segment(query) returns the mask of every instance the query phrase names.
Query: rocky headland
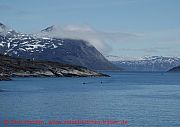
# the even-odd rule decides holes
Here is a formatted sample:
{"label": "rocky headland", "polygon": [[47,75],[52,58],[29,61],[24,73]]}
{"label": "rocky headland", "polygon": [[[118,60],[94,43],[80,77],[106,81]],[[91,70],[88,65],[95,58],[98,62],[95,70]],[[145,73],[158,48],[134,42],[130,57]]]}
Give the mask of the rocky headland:
{"label": "rocky headland", "polygon": [[99,77],[108,76],[108,75],[96,72],[92,70],[90,70],[84,67],[72,65],[57,63],[59,62],[43,61],[36,61],[28,59],[17,58],[4,55],[0,55],[0,81],[3,80],[11,80],[11,77],[90,77]]}

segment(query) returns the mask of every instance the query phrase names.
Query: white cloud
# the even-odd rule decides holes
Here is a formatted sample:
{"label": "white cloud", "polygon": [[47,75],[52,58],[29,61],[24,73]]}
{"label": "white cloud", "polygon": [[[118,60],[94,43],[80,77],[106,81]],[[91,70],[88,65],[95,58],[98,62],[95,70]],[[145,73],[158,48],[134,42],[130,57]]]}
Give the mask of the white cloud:
{"label": "white cloud", "polygon": [[49,32],[45,31],[42,32],[37,34],[39,36],[53,37],[62,38],[80,39],[87,41],[92,45],[96,47],[99,51],[103,53],[107,53],[107,52],[111,51],[111,46],[107,43],[108,41],[112,42],[116,42],[120,40],[127,39],[134,37],[140,36],[136,34],[127,33],[117,32],[106,32],[98,31],[92,28],[93,27],[85,26],[71,25],[67,25],[65,26],[53,26],[49,27]]}

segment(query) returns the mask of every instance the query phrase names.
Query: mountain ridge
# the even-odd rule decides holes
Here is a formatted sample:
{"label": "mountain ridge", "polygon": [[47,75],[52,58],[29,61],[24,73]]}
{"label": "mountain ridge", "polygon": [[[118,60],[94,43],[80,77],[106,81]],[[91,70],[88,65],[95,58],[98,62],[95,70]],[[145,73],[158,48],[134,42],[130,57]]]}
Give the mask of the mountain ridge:
{"label": "mountain ridge", "polygon": [[180,57],[172,57],[156,56],[149,56],[151,57],[145,56],[147,57],[143,57],[138,59],[134,59],[132,60],[130,59],[126,60],[128,59],[124,59],[117,61],[112,61],[116,66],[120,66],[126,69],[126,70],[133,71],[167,71],[172,68],[176,66],[180,65]]}

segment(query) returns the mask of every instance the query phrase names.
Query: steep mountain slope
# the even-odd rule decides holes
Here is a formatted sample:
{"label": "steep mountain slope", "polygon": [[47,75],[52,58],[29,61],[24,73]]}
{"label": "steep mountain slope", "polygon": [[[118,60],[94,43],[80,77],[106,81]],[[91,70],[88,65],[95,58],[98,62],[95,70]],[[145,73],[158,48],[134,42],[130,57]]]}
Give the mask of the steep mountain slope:
{"label": "steep mountain slope", "polygon": [[178,66],[173,68],[169,70],[167,71],[169,72],[180,72],[180,66]]}
{"label": "steep mountain slope", "polygon": [[[31,35],[27,34],[19,33],[11,29],[9,29],[4,25],[0,22],[0,52],[1,54],[5,54],[16,57],[33,59],[34,60],[47,60],[64,63],[65,64],[70,64],[82,66],[92,69],[101,70],[112,70],[117,69],[117,67],[111,63],[94,47],[87,42],[82,40],[68,39],[57,38],[42,36]],[[48,28],[42,31],[47,33],[50,29],[51,27]]]}
{"label": "steep mountain slope", "polygon": [[122,59],[118,61],[113,61],[114,64],[118,66],[122,67],[129,71],[167,71],[172,68],[176,66],[179,66],[180,64],[180,58],[178,57],[170,57],[156,56],[152,56],[150,57],[144,57],[139,59],[133,60],[124,60]]}

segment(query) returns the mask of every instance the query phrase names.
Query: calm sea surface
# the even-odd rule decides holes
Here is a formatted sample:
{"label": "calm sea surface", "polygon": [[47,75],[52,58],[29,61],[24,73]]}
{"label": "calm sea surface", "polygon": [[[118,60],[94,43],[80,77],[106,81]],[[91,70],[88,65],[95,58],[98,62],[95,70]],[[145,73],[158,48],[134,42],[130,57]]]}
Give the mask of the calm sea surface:
{"label": "calm sea surface", "polygon": [[[180,127],[180,74],[174,73],[147,73],[125,72],[104,72],[112,76],[111,77],[101,78],[16,78],[11,81],[4,81],[0,82],[0,90],[4,90],[0,92],[0,126],[4,126],[4,120],[44,120],[46,123],[51,120],[59,121],[68,120],[127,120],[129,125],[90,125],[86,124],[66,125],[39,125],[50,127],[58,126],[67,127],[79,127],[77,126],[86,127],[122,127],[162,127]],[[29,126],[27,125],[9,125],[7,126]],[[28,125],[33,127],[38,125]]]}

